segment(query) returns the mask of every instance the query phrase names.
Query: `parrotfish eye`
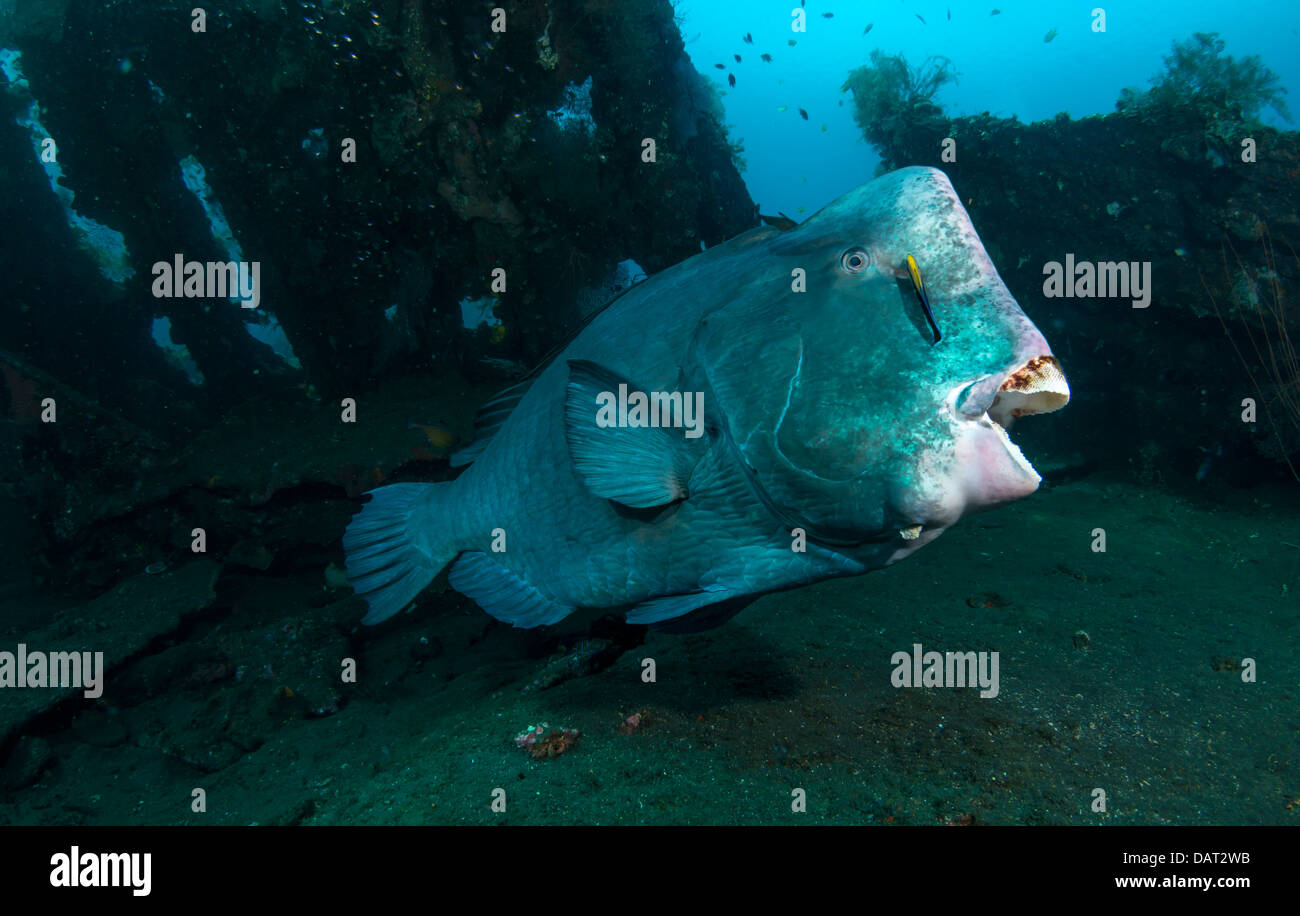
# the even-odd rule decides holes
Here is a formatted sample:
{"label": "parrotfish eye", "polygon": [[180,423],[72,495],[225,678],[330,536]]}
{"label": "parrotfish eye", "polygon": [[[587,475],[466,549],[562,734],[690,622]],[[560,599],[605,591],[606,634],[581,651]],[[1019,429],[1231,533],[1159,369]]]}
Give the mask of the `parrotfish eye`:
{"label": "parrotfish eye", "polygon": [[841,257],[841,268],[848,274],[859,274],[870,265],[870,254],[864,249],[859,247],[846,250]]}

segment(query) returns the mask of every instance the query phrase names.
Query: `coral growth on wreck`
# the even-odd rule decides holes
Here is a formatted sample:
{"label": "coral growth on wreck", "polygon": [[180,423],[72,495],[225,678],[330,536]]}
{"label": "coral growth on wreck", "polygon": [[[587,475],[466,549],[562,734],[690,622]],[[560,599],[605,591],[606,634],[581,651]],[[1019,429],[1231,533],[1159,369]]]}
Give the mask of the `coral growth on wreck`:
{"label": "coral growth on wreck", "polygon": [[915,68],[901,55],[889,55],[876,48],[871,52],[870,63],[851,70],[840,91],[853,92],[854,117],[867,141],[879,151],[888,169],[907,163],[898,161],[898,152],[909,136],[924,133],[932,134],[946,122],[942,109],[932,98],[945,85],[956,82],[958,75],[948,57],[932,56]]}
{"label": "coral growth on wreck", "polygon": [[1221,122],[1238,125],[1256,124],[1264,109],[1271,109],[1289,121],[1290,117],[1284,98],[1287,90],[1281,86],[1279,76],[1263,64],[1258,54],[1237,58],[1224,53],[1226,44],[1215,32],[1194,34],[1191,39],[1173,43],[1171,54],[1164,57],[1165,69],[1151,78],[1152,88],[1144,92],[1130,88],[1123,90],[1116,107],[1122,110],[1142,109],[1158,112],[1187,112],[1208,124]]}

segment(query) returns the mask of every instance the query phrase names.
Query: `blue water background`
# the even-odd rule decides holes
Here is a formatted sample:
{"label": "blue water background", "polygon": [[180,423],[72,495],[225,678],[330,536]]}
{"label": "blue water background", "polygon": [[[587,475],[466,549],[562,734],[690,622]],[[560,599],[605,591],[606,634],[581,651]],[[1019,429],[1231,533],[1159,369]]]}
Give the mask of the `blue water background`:
{"label": "blue water background", "polygon": [[[950,57],[961,76],[959,84],[945,87],[935,99],[952,115],[991,113],[1032,122],[1065,111],[1075,117],[1111,112],[1123,87],[1147,88],[1174,40],[1185,40],[1198,31],[1219,31],[1231,56],[1257,54],[1283,80],[1293,118],[1300,118],[1300,3],[1285,0],[1251,3],[1225,3],[1220,0],[1146,0],[1124,3],[1066,2],[1062,0],[996,0],[952,3],[897,0],[807,3],[807,32],[793,33],[790,25],[797,0],[679,0],[678,9],[687,50],[697,67],[720,88],[732,137],[743,142],[747,185],[764,213],[783,211],[798,220],[872,176],[878,159],[853,121],[851,96],[839,90],[849,70],[866,62],[873,47],[904,55],[916,65],[932,54]],[[1106,11],[1106,33],[1093,33],[1091,11],[1101,5]],[[1270,111],[1265,112],[1266,123],[1295,129]],[[737,87],[728,87],[727,73],[736,74]],[[1051,28],[1059,31],[1050,43],[1043,40]],[[764,51],[773,55],[771,64],[759,60]],[[741,41],[746,32],[753,34],[753,45]]]}

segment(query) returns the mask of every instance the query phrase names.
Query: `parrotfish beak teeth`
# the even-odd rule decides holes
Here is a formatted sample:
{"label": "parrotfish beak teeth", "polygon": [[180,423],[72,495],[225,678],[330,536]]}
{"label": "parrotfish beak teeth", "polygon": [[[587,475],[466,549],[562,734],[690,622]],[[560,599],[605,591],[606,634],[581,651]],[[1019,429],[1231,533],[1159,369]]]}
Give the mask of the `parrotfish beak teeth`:
{"label": "parrotfish beak teeth", "polygon": [[1056,359],[1048,354],[1030,359],[1004,376],[990,376],[953,390],[949,404],[959,422],[957,434],[957,458],[961,468],[955,489],[966,512],[1003,504],[1028,495],[1036,490],[1042,478],[1007,434],[1007,429],[1017,416],[1058,410],[1068,403],[1071,392]]}
{"label": "parrotfish beak teeth", "polygon": [[1009,428],[1014,419],[1021,416],[1053,412],[1067,405],[1070,398],[1069,385],[1055,356],[1047,355],[1028,360],[1024,365],[1011,372],[999,388],[993,403],[988,409],[988,416],[1003,428]]}

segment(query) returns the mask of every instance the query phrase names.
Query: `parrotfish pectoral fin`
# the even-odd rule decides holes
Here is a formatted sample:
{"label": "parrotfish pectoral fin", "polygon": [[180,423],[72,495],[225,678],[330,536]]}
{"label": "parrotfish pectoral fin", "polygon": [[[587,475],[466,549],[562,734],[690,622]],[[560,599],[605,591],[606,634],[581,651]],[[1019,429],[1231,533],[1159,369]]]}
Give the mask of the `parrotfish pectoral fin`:
{"label": "parrotfish pectoral fin", "polygon": [[450,570],[449,582],[452,587],[473,600],[489,614],[501,621],[520,628],[529,628],[557,623],[575,609],[571,606],[561,604],[543,595],[534,587],[482,552],[468,551],[460,556]]}
{"label": "parrotfish pectoral fin", "polygon": [[[703,438],[687,439],[684,428],[667,427],[618,425],[627,418],[614,416],[622,409],[609,410],[611,399],[627,398],[629,392],[647,394],[603,366],[583,360],[569,360],[570,373],[565,404],[566,439],[577,474],[593,494],[633,508],[652,508],[685,499],[691,471],[703,450]],[[691,396],[681,391],[681,398]]]}
{"label": "parrotfish pectoral fin", "polygon": [[454,484],[449,483],[429,484],[410,483],[385,486],[369,492],[370,500],[348,525],[343,540],[348,576],[356,593],[366,600],[369,610],[362,623],[375,625],[398,613],[429,585],[440,569],[455,556],[457,550],[450,545],[436,554],[413,539],[422,527],[412,521],[412,514]]}

